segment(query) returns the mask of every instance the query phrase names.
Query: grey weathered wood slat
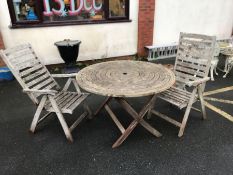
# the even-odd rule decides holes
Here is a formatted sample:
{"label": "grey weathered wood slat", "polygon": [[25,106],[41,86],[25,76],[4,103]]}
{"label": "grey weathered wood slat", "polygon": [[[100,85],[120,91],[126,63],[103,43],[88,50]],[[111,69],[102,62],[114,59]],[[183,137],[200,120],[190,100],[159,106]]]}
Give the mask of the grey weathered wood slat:
{"label": "grey weathered wood slat", "polygon": [[168,95],[164,93],[163,93],[158,97],[160,98],[168,102],[169,102],[178,107],[181,109],[185,107],[186,106],[188,101],[186,100],[180,100],[180,99],[175,97],[175,96]]}
{"label": "grey weathered wood slat", "polygon": [[181,102],[185,102],[185,101],[189,100],[189,98],[178,93],[173,91],[167,91],[169,90],[162,92],[161,95],[164,95],[169,97],[170,96],[175,98],[179,101]]}
{"label": "grey weathered wood slat", "polygon": [[[82,94],[75,94],[71,93],[69,97],[65,99],[66,100],[62,102],[59,106],[61,109],[64,108],[65,108],[65,106],[69,103],[73,104],[76,100],[73,101],[73,99],[76,99],[75,97],[78,97],[77,100],[81,95]],[[70,106],[69,104],[68,106]]]}
{"label": "grey weathered wood slat", "polygon": [[[11,62],[14,64],[16,64],[28,62],[38,61],[38,62],[40,61],[36,58],[35,60],[35,55],[32,53],[26,55],[20,56],[19,57],[14,55],[9,55],[12,57]],[[29,49],[28,53],[30,51]],[[25,53],[20,53],[23,54]],[[20,59],[20,63],[19,61]]]}
{"label": "grey weathered wood slat", "polygon": [[67,95],[67,92],[65,91],[61,91],[57,94],[56,95],[54,98],[57,102],[59,100],[63,98],[65,98],[63,97]]}
{"label": "grey weathered wood slat", "polygon": [[176,99],[178,99],[176,100],[182,103],[187,102],[190,98],[189,96],[189,98],[178,93],[173,91],[165,91],[160,94],[162,95],[175,98]]}
{"label": "grey weathered wood slat", "polygon": [[188,68],[177,65],[176,70],[184,72],[182,71],[184,71],[190,74],[196,75],[195,74],[199,76],[200,77],[204,77],[205,75],[205,73],[204,72],[195,70],[196,69]]}
{"label": "grey weathered wood slat", "polygon": [[32,74],[28,74],[30,75],[24,77],[23,79],[26,83],[27,82],[31,80],[34,79],[38,76],[44,75],[47,71],[44,69],[40,69],[42,70],[39,70]]}
{"label": "grey weathered wood slat", "polygon": [[33,66],[35,67],[32,67],[26,70],[23,70],[23,71],[19,73],[20,77],[23,77],[29,74],[30,74],[35,71],[42,68],[43,66],[43,65],[39,63],[35,65]]}
{"label": "grey weathered wood slat", "polygon": [[59,89],[59,85],[55,82],[53,82],[49,84],[44,87],[43,89],[46,90]]}
{"label": "grey weathered wood slat", "polygon": [[[56,100],[57,104],[61,99],[65,99],[63,98],[68,94],[66,92],[62,91],[58,92],[54,97],[54,100]],[[52,106],[50,102],[51,101],[46,101],[45,106],[46,107],[48,108]]]}
{"label": "grey weathered wood slat", "polygon": [[33,87],[32,89],[43,89],[43,87],[47,85],[52,83],[54,81],[50,78],[48,79],[47,79],[41,83]]}
{"label": "grey weathered wood slat", "polygon": [[[69,113],[74,112],[72,111],[84,101],[82,100],[85,100],[88,95],[89,97],[89,94],[81,94],[83,95],[79,98],[78,99],[78,100],[67,108],[67,111]],[[66,110],[64,110],[65,111],[66,113]]]}
{"label": "grey weathered wood slat", "polygon": [[195,48],[195,45],[202,46],[200,47],[205,47],[206,43],[208,45],[210,41],[208,40],[202,39],[204,40],[192,40],[195,38],[191,38],[185,39],[184,37],[181,42],[183,44],[189,45],[193,45]]}
{"label": "grey weathered wood slat", "polygon": [[66,95],[61,98],[56,100],[56,102],[58,106],[64,102],[65,100],[71,96],[72,96],[72,93],[66,93],[64,94]]}
{"label": "grey weathered wood slat", "polygon": [[29,44],[23,44],[10,48],[8,48],[4,50],[5,55],[6,55],[20,51],[28,48],[31,48],[31,45]]}
{"label": "grey weathered wood slat", "polygon": [[44,83],[44,81],[48,80],[48,79],[52,81],[52,79],[50,79],[50,75],[49,74],[46,74],[42,75],[31,81],[27,83],[26,83],[29,88],[35,85],[36,84],[40,84]]}
{"label": "grey weathered wood slat", "polygon": [[180,61],[178,60],[176,64],[177,65],[188,68],[191,68],[203,71],[207,70],[206,69],[206,67],[204,66],[193,64],[187,63],[189,62]]}
{"label": "grey weathered wood slat", "polygon": [[[65,93],[65,96],[64,96],[60,98],[55,99],[56,102],[59,107],[63,113],[71,113],[72,115],[72,111],[89,95],[87,94],[80,94],[69,92],[71,93]],[[45,107],[47,111],[54,112],[54,110],[51,103],[49,102],[48,104],[47,102]]]}
{"label": "grey weathered wood slat", "polygon": [[171,91],[172,92],[177,93],[185,98],[190,98],[191,94],[189,91],[184,90],[180,88],[178,88],[174,86],[172,86],[172,87],[167,90],[167,91]]}
{"label": "grey weathered wood slat", "polygon": [[67,103],[63,106],[61,107],[64,108],[68,108],[77,101],[77,99],[81,97],[81,94],[74,94],[72,99],[67,100]]}
{"label": "grey weathered wood slat", "polygon": [[185,79],[188,81],[192,81],[198,79],[196,77],[186,73],[182,72],[174,71],[176,72],[174,72],[177,77]]}
{"label": "grey weathered wood slat", "polygon": [[[63,105],[67,102],[67,98],[68,100],[70,96],[71,97],[75,94],[70,93],[66,93],[66,95],[64,97],[57,100],[55,98],[53,99],[57,102],[55,103],[59,106],[60,110],[63,103]],[[46,105],[48,106],[45,106],[46,110],[50,111],[54,111],[54,110],[51,103],[50,102]]]}
{"label": "grey weathered wood slat", "polygon": [[164,97],[163,95],[159,96],[160,99],[164,99],[163,100],[168,102],[180,108],[182,107],[180,107],[181,105],[182,104],[173,99]]}
{"label": "grey weathered wood slat", "polygon": [[[201,51],[197,49],[193,49],[183,48],[182,52],[180,49],[177,53],[177,55],[181,58],[186,58],[184,59],[190,62],[198,63],[195,59],[191,59],[194,57],[195,58],[201,58],[199,57],[203,58],[204,56],[206,57],[204,53]],[[200,61],[199,64],[205,64],[205,62]]]}
{"label": "grey weathered wood slat", "polygon": [[209,41],[207,42],[211,43],[213,38],[217,38],[216,37],[205,35],[193,33],[185,33],[181,32],[181,37],[185,39],[190,38],[188,39],[192,38],[191,39],[193,38],[195,40],[201,40],[203,42]]}
{"label": "grey weathered wood slat", "polygon": [[39,61],[37,60],[32,60],[34,61],[29,61],[31,62],[27,61],[21,63],[17,63],[16,66],[18,70],[20,70],[30,67],[32,67],[39,63]]}
{"label": "grey weathered wood slat", "polygon": [[[216,38],[212,36],[201,35],[195,34],[181,33],[179,43],[174,70],[175,76],[176,74],[177,87],[173,87],[161,93],[158,97],[182,109],[182,108],[186,107],[186,110],[181,123],[180,123],[169,117],[154,110],[152,113],[179,127],[180,128],[178,136],[181,137],[183,134],[188,118],[191,109],[193,104],[197,101],[197,97],[200,99],[203,118],[206,119],[206,114],[203,96],[203,93],[206,81],[209,81],[208,75],[212,58],[213,60],[214,55]],[[188,92],[184,87],[187,86],[193,86],[192,92]]]}
{"label": "grey weathered wood slat", "polygon": [[179,56],[177,60],[178,61],[186,62],[191,63],[195,66],[195,65],[198,66],[204,66],[205,67],[207,63],[208,60],[200,59],[196,58],[198,59],[192,58],[192,56],[187,57],[183,56],[181,56],[177,55]]}
{"label": "grey weathered wood slat", "polygon": [[26,48],[24,49],[17,51],[19,52],[10,53],[8,54],[8,58],[12,60],[13,59],[18,59],[20,57],[25,58],[25,55],[27,57],[29,55],[34,55],[34,54],[31,50],[30,48]]}
{"label": "grey weathered wood slat", "polygon": [[187,79],[180,77],[178,77],[176,78],[176,82],[177,86],[179,83],[181,87],[185,87],[185,83],[187,82]]}
{"label": "grey weathered wood slat", "polygon": [[[73,92],[68,91],[68,86],[62,90],[58,84],[51,75],[45,66],[44,66],[36,55],[30,44],[26,44],[17,46],[4,50],[0,50],[0,55],[11,70],[13,74],[17,80],[34,103],[38,106],[31,125],[30,130],[31,132],[35,132],[36,127],[49,116],[52,116],[49,114],[55,113],[59,120],[67,139],[72,142],[73,140],[71,133],[74,129],[86,116],[92,115],[90,109],[86,104],[84,110],[85,110],[77,120],[69,128],[64,118],[63,113],[67,113],[72,114],[75,108],[79,106],[87,97],[89,94],[81,92],[76,82],[75,82],[70,78],[75,76],[73,75],[60,75],[63,77],[69,77],[68,81],[73,82],[77,91]],[[42,117],[41,114],[43,110],[49,112]],[[40,95],[43,98],[39,98]]]}

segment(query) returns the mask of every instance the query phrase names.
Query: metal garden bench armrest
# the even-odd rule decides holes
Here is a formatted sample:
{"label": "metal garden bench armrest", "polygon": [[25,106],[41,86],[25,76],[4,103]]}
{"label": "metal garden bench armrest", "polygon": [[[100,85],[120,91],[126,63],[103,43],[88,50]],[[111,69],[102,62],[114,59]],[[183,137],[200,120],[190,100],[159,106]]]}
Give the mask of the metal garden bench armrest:
{"label": "metal garden bench armrest", "polygon": [[74,73],[70,74],[51,74],[53,78],[75,78],[77,74],[78,73]]}
{"label": "metal garden bench armrest", "polygon": [[186,82],[185,84],[190,87],[193,86],[198,86],[198,85],[206,82],[210,80],[210,77],[203,77],[205,78],[201,78],[193,81]]}
{"label": "metal garden bench armrest", "polygon": [[23,89],[23,92],[28,93],[37,93],[42,94],[53,95],[53,96],[59,91],[53,90],[44,90],[30,89]]}

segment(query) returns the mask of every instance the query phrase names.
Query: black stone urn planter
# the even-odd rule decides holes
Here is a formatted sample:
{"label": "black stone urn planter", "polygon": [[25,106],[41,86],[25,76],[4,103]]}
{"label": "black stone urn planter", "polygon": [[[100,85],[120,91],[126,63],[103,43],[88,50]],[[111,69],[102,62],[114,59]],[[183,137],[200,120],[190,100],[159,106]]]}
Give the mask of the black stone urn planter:
{"label": "black stone urn planter", "polygon": [[82,41],[76,40],[64,39],[66,40],[56,42],[54,43],[57,47],[59,51],[59,53],[61,57],[64,61],[66,65],[65,71],[64,72],[66,73],[77,72],[76,62],[79,54],[79,49],[81,42]]}

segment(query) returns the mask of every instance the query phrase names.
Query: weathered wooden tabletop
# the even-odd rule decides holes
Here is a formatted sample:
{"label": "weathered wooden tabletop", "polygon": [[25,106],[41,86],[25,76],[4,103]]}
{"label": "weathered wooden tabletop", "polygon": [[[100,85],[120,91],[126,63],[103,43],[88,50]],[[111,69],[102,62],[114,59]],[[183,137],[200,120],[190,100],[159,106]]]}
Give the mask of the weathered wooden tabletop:
{"label": "weathered wooden tabletop", "polygon": [[170,70],[161,65],[146,62],[138,61],[133,61],[126,60],[122,61],[112,61],[95,64],[87,67],[81,70],[78,74],[76,78],[78,83],[80,87],[89,92],[105,96],[118,97],[138,97],[152,95],[163,91],[171,87],[175,82],[175,77],[174,73]]}

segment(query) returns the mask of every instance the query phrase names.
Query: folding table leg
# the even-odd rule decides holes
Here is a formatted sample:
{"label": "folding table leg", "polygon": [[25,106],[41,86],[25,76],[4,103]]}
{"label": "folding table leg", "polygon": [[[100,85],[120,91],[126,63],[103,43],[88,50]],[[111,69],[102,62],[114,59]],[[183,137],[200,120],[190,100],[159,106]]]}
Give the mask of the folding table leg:
{"label": "folding table leg", "polygon": [[130,134],[139,123],[146,129],[156,136],[161,136],[161,134],[146,122],[143,119],[143,118],[150,108],[154,101],[156,97],[155,94],[151,99],[143,108],[139,113],[139,114],[132,108],[124,98],[115,98],[121,105],[134,119],[125,131],[118,139],[113,145],[112,148],[115,148],[121,145],[124,141]]}
{"label": "folding table leg", "polygon": [[114,148],[119,147],[130,134],[134,129],[137,125],[138,123],[138,121],[136,120],[134,120],[125,131],[117,140],[112,146],[112,148]]}
{"label": "folding table leg", "polygon": [[112,98],[113,97],[107,97],[104,101],[96,111],[94,114],[95,117],[103,108],[104,108],[105,104],[109,102]]}
{"label": "folding table leg", "polygon": [[153,110],[155,104],[155,100],[157,99],[154,99],[153,103],[151,105],[150,109],[148,111],[147,115],[147,119],[151,119],[152,113],[151,111]]}
{"label": "folding table leg", "polygon": [[151,105],[155,105],[154,104],[156,97],[157,96],[153,96],[150,101],[146,104],[140,112],[139,114],[130,106],[124,98],[118,98],[116,99],[121,105],[135,120],[139,120],[139,123],[147,130],[152,134],[157,137],[161,137],[163,135],[160,132],[153,128],[150,124],[146,122],[143,118],[147,112],[147,111],[151,109]]}

